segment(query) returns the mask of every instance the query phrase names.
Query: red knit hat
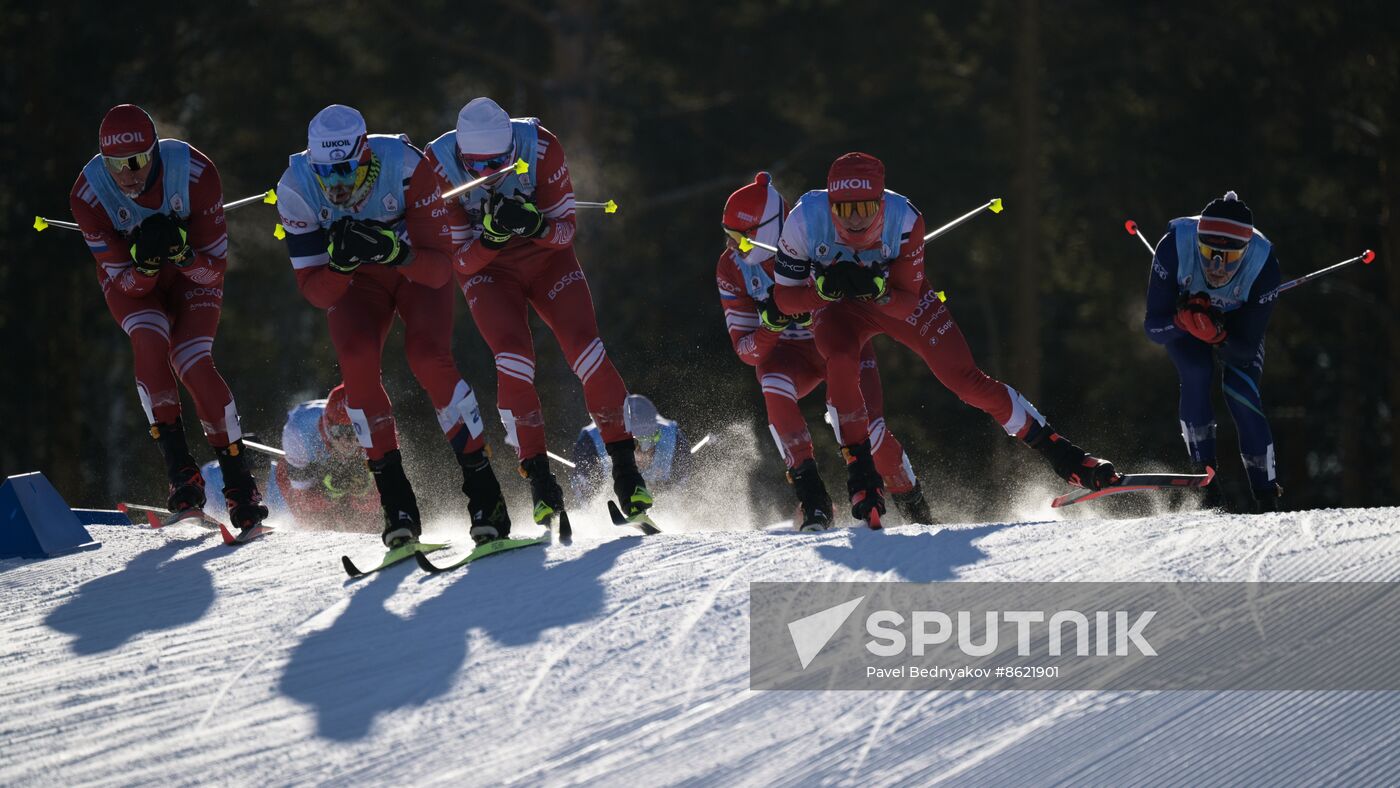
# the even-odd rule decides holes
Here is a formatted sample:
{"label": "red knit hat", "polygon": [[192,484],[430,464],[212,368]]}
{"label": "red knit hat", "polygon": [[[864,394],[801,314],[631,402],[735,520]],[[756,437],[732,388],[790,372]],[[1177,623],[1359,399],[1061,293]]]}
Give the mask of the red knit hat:
{"label": "red knit hat", "polygon": [[157,142],[156,128],[150,116],[141,108],[132,104],[122,104],[114,107],[104,116],[99,129],[99,147],[102,155],[115,158],[123,158],[146,152]]}
{"label": "red knit hat", "polygon": [[732,193],[725,204],[722,221],[722,225],[726,228],[746,233],[787,213],[787,206],[781,195],[771,184],[771,175],[767,172],[758,172],[753,182]]}
{"label": "red knit hat", "polygon": [[830,203],[863,201],[880,199],[883,194],[885,174],[883,162],[867,153],[853,152],[844,155],[835,160],[828,173],[827,186]]}
{"label": "red knit hat", "polygon": [[1252,212],[1234,191],[1228,191],[1223,197],[1212,200],[1202,211],[1198,224],[1198,235],[1204,239],[1208,239],[1215,248],[1230,249],[1243,248],[1253,236]]}

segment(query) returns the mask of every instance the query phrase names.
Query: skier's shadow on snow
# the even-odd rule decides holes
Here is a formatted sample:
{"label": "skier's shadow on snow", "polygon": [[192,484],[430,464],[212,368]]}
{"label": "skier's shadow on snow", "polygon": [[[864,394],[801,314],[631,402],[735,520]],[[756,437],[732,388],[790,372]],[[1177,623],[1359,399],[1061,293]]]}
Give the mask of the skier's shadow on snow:
{"label": "skier's shadow on snow", "polygon": [[138,554],[120,571],[90,580],[79,587],[71,598],[49,613],[44,622],[51,628],[76,637],[70,648],[78,655],[96,654],[116,649],[143,632],[173,629],[199,620],[210,610],[215,598],[214,583],[205,563],[231,553],[217,543],[176,558],[176,554],[196,543],[208,539],[207,534],[202,537],[174,540]]}
{"label": "skier's shadow on snow", "polygon": [[995,523],[968,529],[952,530],[945,529],[932,533],[902,534],[894,530],[877,533],[864,529],[852,529],[850,545],[822,545],[817,548],[818,554],[831,562],[857,570],[893,574],[907,582],[935,582],[955,579],[959,569],[972,565],[986,558],[988,554],[972,543],[979,539],[1012,526],[1027,524]]}
{"label": "skier's shadow on snow", "polygon": [[[571,625],[596,618],[603,612],[606,596],[600,577],[613,567],[622,553],[640,544],[640,538],[623,538],[602,543],[577,558],[545,567],[546,550],[532,547],[506,553],[441,576],[424,576],[403,566],[391,568],[368,579],[351,596],[347,607],[330,626],[310,634],[295,646],[279,685],[282,694],[315,709],[318,735],[334,740],[351,741],[368,736],[376,716],[402,708],[422,705],[449,692],[467,663],[469,631],[475,628],[505,646],[535,642],[546,629]],[[442,591],[403,616],[386,609],[386,603],[408,577],[418,577],[423,584],[442,585]]]}

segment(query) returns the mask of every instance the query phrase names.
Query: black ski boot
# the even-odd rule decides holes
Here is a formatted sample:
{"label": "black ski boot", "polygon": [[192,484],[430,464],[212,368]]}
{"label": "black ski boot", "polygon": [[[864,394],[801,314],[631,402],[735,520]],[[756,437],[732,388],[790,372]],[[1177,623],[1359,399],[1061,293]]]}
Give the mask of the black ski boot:
{"label": "black ski boot", "polygon": [[270,513],[263,503],[255,479],[248,470],[244,457],[243,442],[239,439],[220,449],[215,450],[225,484],[223,490],[231,523],[243,532],[260,524]]}
{"label": "black ski boot", "polygon": [[535,523],[547,527],[551,526],[556,515],[565,513],[565,508],[562,489],[549,466],[548,456],[544,453],[521,461],[519,468],[520,475],[529,481],[533,503],[533,519]]}
{"label": "black ski boot", "polygon": [[1281,505],[1282,487],[1275,482],[1271,487],[1259,489],[1250,489],[1254,503],[1253,512],[1258,514],[1282,511]]}
{"label": "black ski boot", "polygon": [[630,517],[644,512],[653,506],[653,499],[644,479],[636,465],[634,452],[636,443],[632,437],[605,444],[606,450],[612,460],[612,473],[614,490],[621,508],[625,516]]}
{"label": "black ski boot", "polygon": [[152,424],[149,430],[161,451],[165,462],[169,487],[167,507],[173,514],[194,510],[203,510],[206,502],[205,483],[197,465],[189,452],[181,419],[177,418],[173,424]]}
{"label": "black ski boot", "polygon": [[392,549],[417,540],[421,534],[421,518],[414,493],[402,467],[401,453],[398,449],[388,452],[380,460],[368,460],[367,464],[376,484],[385,516],[385,522],[382,539],[385,545]]}
{"label": "black ski boot", "polygon": [[871,519],[871,512],[875,511],[882,516],[886,510],[884,497],[883,480],[873,462],[869,439],[861,443],[842,446],[841,453],[847,464],[848,484],[852,515],[857,519],[869,523]]}
{"label": "black ski boot", "polygon": [[471,517],[470,536],[477,545],[509,537],[511,525],[507,507],[502,497],[500,486],[492,468],[487,450],[483,448],[467,454],[457,453],[457,458],[463,473],[462,491],[469,498],[468,507]]}
{"label": "black ski boot", "polygon": [[832,501],[820,476],[815,460],[808,459],[799,466],[787,471],[787,478],[798,500],[798,510],[801,518],[798,527],[798,531],[823,531],[832,528],[831,513],[833,509]]}
{"label": "black ski boot", "polygon": [[[1209,485],[1199,488],[1199,509],[1205,511],[1230,512],[1231,508],[1225,494],[1224,489],[1219,478],[1215,478]],[[1205,474],[1207,466],[1203,464],[1193,464],[1192,472],[1198,474]]]}
{"label": "black ski boot", "polygon": [[1040,452],[1051,465],[1055,473],[1072,485],[1097,491],[1111,484],[1119,478],[1111,462],[1094,457],[1056,432],[1047,424],[1040,424],[1033,427],[1023,439],[1025,443]]}
{"label": "black ski boot", "polygon": [[910,491],[892,493],[892,498],[896,509],[902,516],[906,524],[933,524],[933,518],[928,504],[922,491],[920,482],[916,481],[914,486]]}

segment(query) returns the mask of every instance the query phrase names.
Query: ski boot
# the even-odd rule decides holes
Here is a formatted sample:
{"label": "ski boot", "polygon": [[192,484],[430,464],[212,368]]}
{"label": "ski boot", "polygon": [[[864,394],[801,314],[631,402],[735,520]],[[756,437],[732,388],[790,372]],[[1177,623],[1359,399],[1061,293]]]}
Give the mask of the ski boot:
{"label": "ski boot", "polygon": [[263,503],[255,479],[248,470],[244,457],[242,440],[237,440],[222,448],[216,449],[216,455],[224,481],[223,493],[225,497],[231,523],[243,533],[259,525],[270,513]]}
{"label": "ski boot", "polygon": [[933,524],[933,518],[927,501],[924,496],[920,483],[916,481],[912,489],[902,492],[893,492],[891,495],[896,509],[903,518],[906,524]]}
{"label": "ski boot", "polygon": [[[1199,489],[1199,511],[1231,512],[1231,508],[1220,481],[1217,477],[1211,484]],[[1198,474],[1206,473],[1207,464],[1192,463],[1192,472]],[[1209,465],[1215,465],[1212,461]]]}
{"label": "ski boot", "polygon": [[401,452],[396,449],[386,453],[380,460],[368,460],[367,464],[374,478],[385,517],[385,522],[382,539],[386,547],[393,549],[418,540],[421,533],[421,518],[414,493],[402,467]]}
{"label": "ski boot", "polygon": [[519,468],[520,475],[529,481],[533,503],[533,519],[535,523],[547,527],[551,526],[556,515],[563,515],[565,509],[562,490],[550,468],[547,454],[541,454],[521,461]]}
{"label": "ski boot", "polygon": [[173,424],[152,424],[149,430],[161,451],[165,462],[169,484],[167,507],[173,515],[196,510],[202,511],[206,501],[205,483],[197,465],[189,453],[181,420],[177,418]]}
{"label": "ski boot", "polygon": [[487,450],[483,448],[471,453],[457,453],[457,458],[463,473],[462,491],[468,498],[468,507],[471,517],[470,536],[477,545],[509,537],[511,524],[507,508],[501,494],[500,486],[492,468]]}
{"label": "ski boot", "polygon": [[614,491],[623,514],[629,518],[642,513],[652,507],[653,499],[646,485],[645,480],[636,466],[635,455],[636,440],[629,436],[625,439],[605,444],[605,448],[612,461],[612,471]]}
{"label": "ski boot", "polygon": [[848,477],[847,487],[850,498],[852,515],[857,519],[865,522],[873,527],[878,527],[879,517],[887,511],[884,497],[883,480],[875,466],[871,454],[870,443],[868,439],[861,443],[842,446],[841,453],[846,462]]}
{"label": "ski boot", "polygon": [[787,471],[788,482],[793,486],[798,502],[798,510],[801,518],[797,530],[807,532],[823,531],[832,528],[831,514],[832,502],[818,471],[815,460],[809,458],[797,467]]}
{"label": "ski boot", "polygon": [[1037,424],[1031,428],[1022,440],[1040,453],[1051,465],[1055,473],[1072,485],[1093,490],[1099,490],[1114,483],[1119,478],[1111,462],[1094,457],[1056,432],[1047,424]]}
{"label": "ski boot", "polygon": [[1272,486],[1259,489],[1251,489],[1254,504],[1253,513],[1260,514],[1281,511],[1281,499],[1283,492],[1280,485],[1273,482]]}

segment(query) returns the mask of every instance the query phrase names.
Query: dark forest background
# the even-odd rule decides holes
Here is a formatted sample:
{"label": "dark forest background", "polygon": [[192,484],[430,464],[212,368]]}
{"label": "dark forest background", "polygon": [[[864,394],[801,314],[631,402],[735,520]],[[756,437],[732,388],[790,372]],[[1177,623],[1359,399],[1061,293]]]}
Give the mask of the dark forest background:
{"label": "dark forest background", "polygon": [[[152,113],[162,135],[186,139],[215,159],[229,200],[271,189],[316,111],[334,101],[359,107],[373,132],[406,132],[420,146],[451,127],[461,104],[489,94],[515,116],[536,115],[563,140],[580,200],[617,200],[620,214],[580,213],[578,251],[596,300],[603,337],[624,378],[697,437],[711,430],[726,437],[707,459],[734,469],[734,495],[789,506],[753,373],[731,354],[713,281],[725,197],[765,168],[790,200],[821,184],[832,158],[859,149],[884,159],[889,187],[912,198],[933,227],[999,195],[1007,212],[983,216],[930,245],[927,265],[986,370],[1020,388],[1068,436],[1126,469],[1186,467],[1176,414],[1177,382],[1167,355],[1141,334],[1148,255],[1122,224],[1135,218],[1154,242],[1171,218],[1194,213],[1229,188],[1248,201],[1290,278],[1373,248],[1380,257],[1283,295],[1269,331],[1264,389],[1289,507],[1393,505],[1400,501],[1400,318],[1400,10],[1384,1],[1104,3],[994,0],[978,3],[795,2],[675,4],[644,2],[226,2],[214,4],[89,3],[3,4],[0,109],[0,233],[6,241],[0,268],[0,472],[44,471],[73,505],[110,505],[120,499],[163,500],[162,471],[135,394],[129,346],[103,304],[90,257],[77,233],[29,228],[36,214],[68,219],[67,190],[96,147],[97,123],[112,104],[136,102]],[[275,444],[287,406],[323,393],[339,379],[322,314],[299,297],[271,207],[255,205],[230,213],[231,257],[215,361],[235,392],[246,429]],[[989,517],[1011,505],[1022,478],[1054,482],[1035,458],[942,388],[911,352],[884,340],[878,347],[891,426],[905,442],[936,508]],[[427,402],[402,361],[397,330],[386,351],[385,376],[414,466],[446,479],[455,476]],[[548,333],[537,329],[540,381],[554,450],[563,452],[587,418],[579,386]],[[459,298],[454,353],[477,390],[502,459],[491,357]],[[1217,394],[1224,482],[1238,496],[1244,489],[1230,421]],[[819,395],[806,403],[831,487],[842,483]],[[197,457],[211,457],[190,427]]]}

